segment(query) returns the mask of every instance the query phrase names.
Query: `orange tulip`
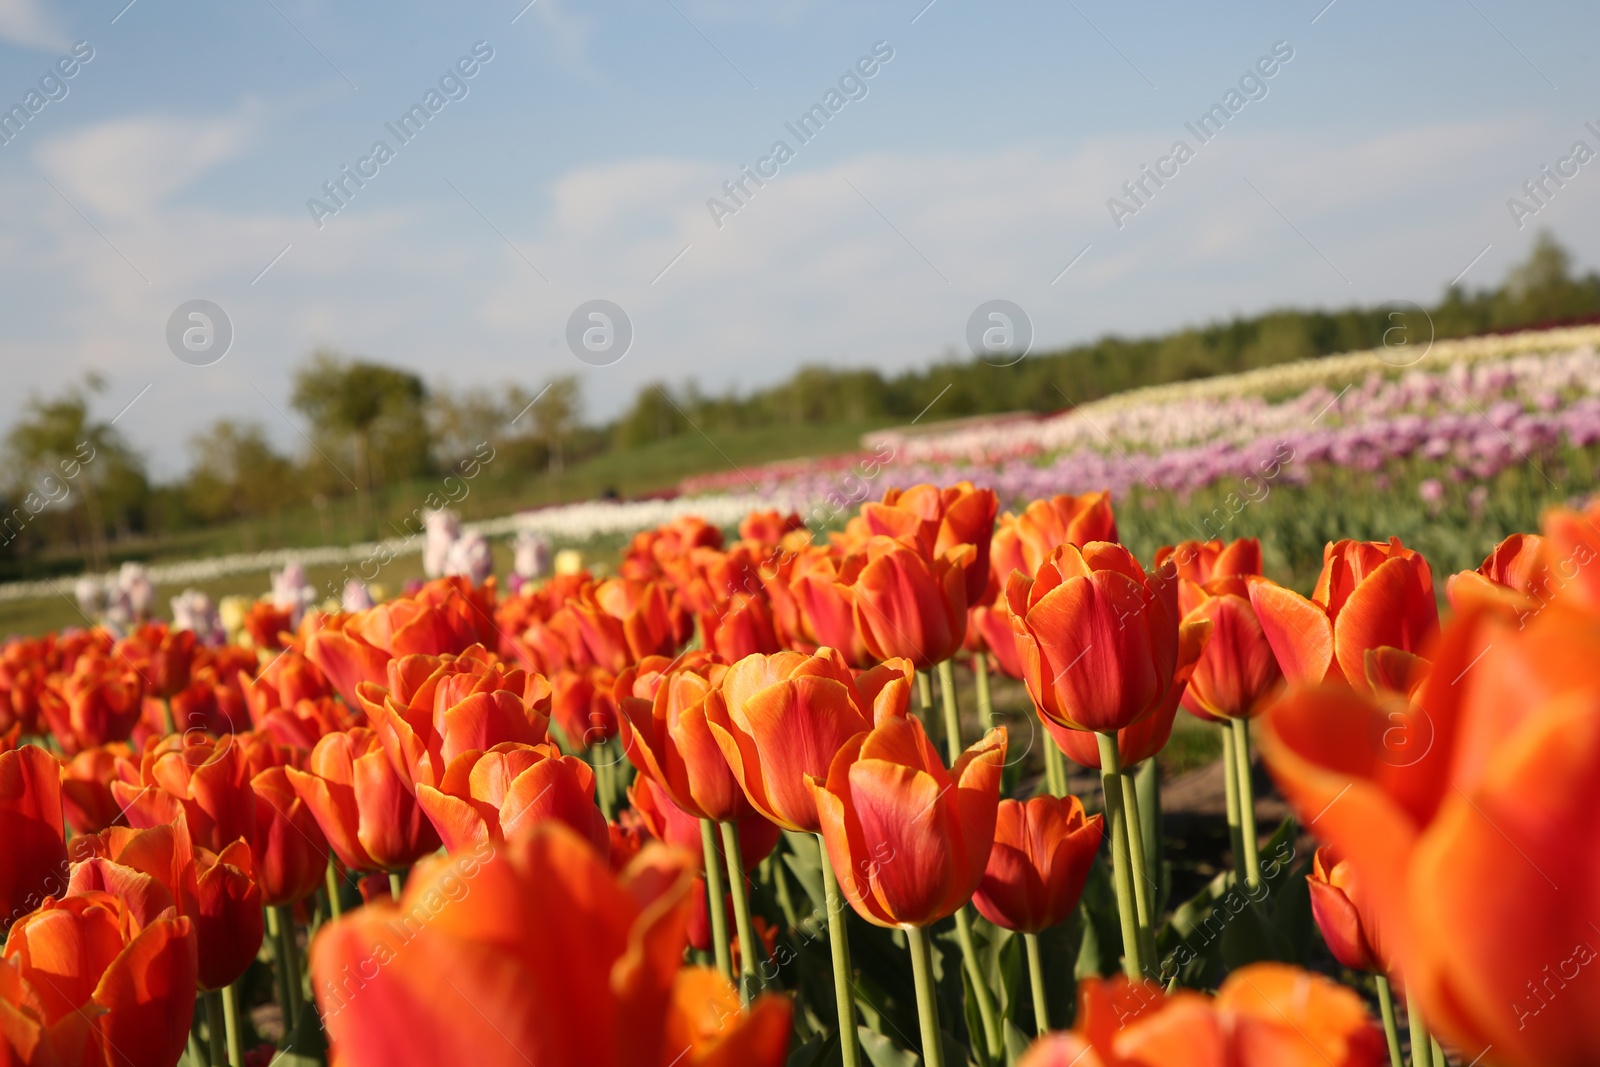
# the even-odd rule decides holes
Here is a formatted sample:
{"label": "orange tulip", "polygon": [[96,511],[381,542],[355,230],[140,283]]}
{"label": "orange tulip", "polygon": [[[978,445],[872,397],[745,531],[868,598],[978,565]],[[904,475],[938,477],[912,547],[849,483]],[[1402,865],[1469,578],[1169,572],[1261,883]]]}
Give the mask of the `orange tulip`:
{"label": "orange tulip", "polygon": [[893,661],[853,676],[841,655],[824,647],[812,657],[790,652],[748,657],[726,671],[719,688],[707,696],[705,713],[710,729],[738,784],[758,813],[787,830],[818,833],[822,826],[808,782],[826,777],[836,754],[854,737],[887,720],[905,718],[914,670],[904,661]]}
{"label": "orange tulip", "polygon": [[1006,750],[1005,728],[992,729],[947,770],[916,718],[890,717],[869,732],[852,737],[835,756],[825,783],[807,778],[822,827],[823,841],[845,896],[860,916],[879,926],[926,926],[953,914],[971,899],[983,878],[994,838],[999,786]]}
{"label": "orange tulip", "polygon": [[[131,826],[147,828],[171,822],[180,809],[186,817],[195,844],[218,853],[236,839],[253,840],[255,833],[256,799],[249,785],[254,769],[250,764],[246,740],[229,735],[217,740],[205,735],[186,734],[169,736],[148,748],[141,759],[138,785],[116,780],[110,789]],[[262,764],[280,762],[263,751]]]}
{"label": "orange tulip", "polygon": [[497,744],[485,751],[470,751],[457,756],[445,771],[437,788],[426,784],[417,785],[417,802],[434,826],[447,851],[465,850],[487,841],[497,841],[526,834],[533,825],[552,818],[563,822],[585,837],[603,857],[610,847],[606,820],[595,803],[595,777],[589,765],[577,757],[564,755],[552,744],[529,745],[509,742]]}
{"label": "orange tulip", "polygon": [[581,749],[604,743],[619,733],[620,717],[614,695],[616,677],[597,666],[581,669],[563,669],[552,677],[551,715],[569,746]]}
{"label": "orange tulip", "polygon": [[348,1067],[405,1067],[466,1062],[482,1067],[666,1067],[670,1064],[778,1067],[786,1058],[791,1015],[787,997],[770,995],[756,999],[747,1015],[717,1010],[730,1002],[724,979],[683,978],[681,968],[691,877],[680,855],[661,846],[647,846],[618,879],[591,847],[566,827],[548,821],[522,839],[418,864],[399,903],[374,903],[322,928],[311,949],[313,983],[332,1044],[332,1060]]}
{"label": "orange tulip", "polygon": [[371,609],[327,620],[320,627],[309,632],[305,652],[352,708],[359,707],[357,688],[362,681],[383,684],[389,659],[415,654],[437,655],[460,654],[478,644],[490,644],[496,642],[493,578],[475,590],[467,578],[456,576],[432,580],[411,596],[395,598]]}
{"label": "orange tulip", "polygon": [[1023,670],[1009,616],[1002,601],[992,605],[978,605],[969,607],[966,638],[963,646],[976,654],[991,653],[1001,671],[1008,676],[1020,680],[1023,676]]}
{"label": "orange tulip", "polygon": [[1241,577],[1221,577],[1202,584],[1180,584],[1180,597],[1187,591],[1191,604],[1184,621],[1208,620],[1211,633],[1194,667],[1181,699],[1182,705],[1197,716],[1221,719],[1254,718],[1280,691],[1283,675]]}
{"label": "orange tulip", "polygon": [[122,806],[112,794],[111,785],[123,773],[137,780],[137,764],[131,747],[122,741],[83,750],[61,767],[61,788],[65,818],[75,832],[81,834],[97,833],[116,822],[122,815]]}
{"label": "orange tulip", "polygon": [[917,485],[908,490],[888,489],[881,503],[865,503],[861,509],[861,516],[871,534],[889,536],[920,547],[925,558],[936,559],[963,545],[972,545],[975,554],[965,573],[967,602],[976,603],[981,599],[989,578],[990,547],[999,500],[993,490],[976,488],[971,482],[963,481],[955,485],[942,488],[929,484]]}
{"label": "orange tulip", "polygon": [[1190,540],[1157,549],[1154,571],[1163,580],[1177,580],[1179,589],[1178,601],[1180,613],[1187,616],[1201,601],[1200,588],[1218,579],[1258,576],[1263,573],[1260,540],[1249,538],[1236,540],[1227,544],[1215,539],[1207,541]]}
{"label": "orange tulip", "polygon": [[0,929],[38,905],[47,895],[60,892],[59,886],[65,881],[67,858],[63,824],[59,760],[34,744],[0,754]]}
{"label": "orange tulip", "polygon": [[263,896],[254,876],[250,846],[240,839],[216,854],[202,848],[196,850],[196,870],[195,925],[198,947],[198,981],[201,988],[211,990],[224,988],[241,978],[259,951],[264,934]]}
{"label": "orange tulip", "polygon": [[71,756],[82,750],[115,741],[128,740],[143,711],[144,681],[134,668],[89,660],[80,663],[73,674],[54,677],[40,695],[40,715],[66,754]]}
{"label": "orange tulip", "polygon": [[244,642],[264,651],[275,651],[286,647],[286,640],[293,630],[293,614],[291,608],[277,606],[269,599],[261,599],[250,605],[242,621],[242,627],[248,640]]}
{"label": "orange tulip", "polygon": [[142,830],[116,826],[97,834],[73,839],[71,850],[73,862],[65,895],[70,897],[92,892],[109,892],[127,901],[137,922],[148,923],[171,909],[192,920],[198,917],[195,850],[180,810],[173,823]]}
{"label": "orange tulip", "polygon": [[[864,668],[875,662],[857,625],[855,610],[855,584],[868,560],[864,553],[839,555],[823,547],[815,547],[800,554],[792,566],[789,585],[808,643],[837,650],[851,667]],[[797,647],[791,650],[809,653],[806,649]]]}
{"label": "orange tulip", "polygon": [[1544,562],[1543,571],[1550,584],[1566,591],[1564,597],[1576,605],[1584,605],[1591,611],[1600,610],[1600,567],[1593,566],[1600,558],[1600,501],[1592,501],[1585,513],[1563,508],[1552,509],[1543,519],[1545,542],[1541,547]]}
{"label": "orange tulip", "polygon": [[543,676],[505,667],[481,646],[474,646],[458,656],[409,655],[391,660],[387,666],[387,689],[365,681],[358,685],[358,694],[372,730],[379,736],[394,766],[402,769],[409,790],[424,784],[437,786],[448,765],[464,752],[485,750],[504,741],[530,745],[545,741],[550,714],[550,688]]}
{"label": "orange tulip", "polygon": [[1120,545],[1094,541],[1081,550],[1070,544],[1061,546],[1041,566],[1036,579],[1014,572],[1005,592],[1028,691],[1041,714],[1070,729],[1113,733],[1165,708],[1198,657],[1208,629],[1201,621],[1178,621],[1175,590],[1170,583],[1152,582],[1134,557]]}
{"label": "orange tulip", "polygon": [[725,663],[709,652],[695,651],[669,661],[664,657],[650,657],[621,674],[616,683],[617,704],[624,717],[623,745],[631,762],[666,792],[681,809],[698,818],[732,822],[752,810],[707,721],[707,698],[720,684],[728,669]]}
{"label": "orange tulip", "polygon": [[[4,953],[13,977],[0,981],[18,993],[27,1010],[18,1013],[37,1040],[39,1026],[55,1057],[36,1052],[36,1063],[102,1065],[175,1064],[187,1045],[195,1000],[197,961],[193,924],[188,917],[170,915],[139,921],[125,902],[105,892],[88,892],[47,903],[13,925]],[[8,996],[0,1004],[0,1052],[13,1037]]]}
{"label": "orange tulip", "polygon": [[967,575],[974,565],[976,550],[971,544],[959,543],[945,553],[929,558],[903,541],[885,536],[872,536],[864,545],[866,560],[853,584],[855,625],[869,653],[876,659],[906,658],[924,670],[953,656],[964,641],[967,609]]}
{"label": "orange tulip", "polygon": [[1600,801],[1600,691],[1591,666],[1600,658],[1600,621],[1581,601],[1559,598],[1526,625],[1489,604],[1471,604],[1447,626],[1431,657],[1435,665],[1411,701],[1331,685],[1293,690],[1265,716],[1262,746],[1269,766],[1295,811],[1348,863],[1357,879],[1364,929],[1380,933],[1382,951],[1401,974],[1433,1030],[1470,1060],[1492,1046],[1494,1062],[1509,1067],[1559,1067],[1600,1061],[1600,1034],[1592,1024],[1594,939],[1589,870],[1598,847],[1594,812]]}
{"label": "orange tulip", "polygon": [[255,834],[250,843],[256,876],[264,905],[275,906],[293,904],[314,892],[323,882],[328,862],[329,844],[311,809],[293,788],[285,766],[273,766],[255,773],[250,783],[255,799]]}
{"label": "orange tulip", "polygon": [[113,654],[139,673],[145,680],[149,694],[161,698],[170,698],[188,686],[196,653],[196,636],[192,630],[170,630],[164,622],[151,622],[137,628],[114,647]]}
{"label": "orange tulip", "polygon": [[1020,1067],[1357,1067],[1378,1067],[1389,1062],[1384,1041],[1356,993],[1323,977],[1283,964],[1258,962],[1230,973],[1215,997],[1188,992],[1163,997],[1158,987],[1086,978],[1080,989],[1079,1019],[1073,1031],[1048,1035],[1036,1042],[1018,1062]]}
{"label": "orange tulip", "polygon": [[698,617],[706,648],[732,662],[751,654],[772,654],[781,649],[770,603],[764,594],[739,592]]}
{"label": "orange tulip", "polygon": [[1555,592],[1545,563],[1546,547],[1544,538],[1533,534],[1513,533],[1498,543],[1476,570],[1453,575],[1447,580],[1446,593],[1453,608],[1461,612],[1469,599],[1486,599],[1499,602],[1520,613],[1535,610]]}
{"label": "orange tulip", "polygon": [[991,542],[991,564],[993,596],[1002,595],[1012,572],[1019,570],[1032,578],[1058,546],[1069,543],[1081,549],[1093,541],[1115,542],[1119,540],[1109,492],[1101,491],[1076,496],[1064,494],[1030,502],[1021,515],[1005,514],[1000,517]]}
{"label": "orange tulip", "polygon": [[1430,568],[1423,557],[1391,537],[1389,543],[1342,541],[1325,546],[1324,565],[1310,600],[1261,578],[1249,580],[1248,593],[1260,624],[1284,674],[1291,683],[1343,678],[1358,688],[1373,689],[1378,665],[1370,672],[1368,653],[1390,648],[1412,658],[1438,630],[1438,616]]}
{"label": "orange tulip", "polygon": [[[693,857],[698,872],[704,874],[704,855],[699,817],[680,808],[666,792],[647,775],[639,775],[629,787],[628,798],[643,830],[656,839],[684,850]],[[746,870],[752,870],[774,850],[781,835],[779,827],[747,807],[746,813],[735,821],[741,847],[740,853]]]}
{"label": "orange tulip", "polygon": [[441,846],[439,836],[386,754],[380,740],[370,729],[360,727],[325,736],[311,752],[307,771],[287,767],[288,780],[310,810],[341,862],[350,870],[392,870],[406,867]]}
{"label": "orange tulip", "polygon": [[1350,864],[1339,860],[1331,847],[1324,845],[1316,850],[1312,871],[1307,876],[1313,916],[1331,953],[1340,964],[1353,970],[1387,973],[1390,969],[1384,962],[1372,919],[1363,917],[1369,913],[1361,901],[1359,880]]}
{"label": "orange tulip", "polygon": [[983,877],[973,897],[973,904],[987,920],[1011,930],[1036,934],[1065,920],[1076,908],[1103,836],[1103,816],[1086,817],[1081,804],[1073,795],[1063,798],[1041,795],[1024,802],[1008,799],[999,801],[992,847]]}

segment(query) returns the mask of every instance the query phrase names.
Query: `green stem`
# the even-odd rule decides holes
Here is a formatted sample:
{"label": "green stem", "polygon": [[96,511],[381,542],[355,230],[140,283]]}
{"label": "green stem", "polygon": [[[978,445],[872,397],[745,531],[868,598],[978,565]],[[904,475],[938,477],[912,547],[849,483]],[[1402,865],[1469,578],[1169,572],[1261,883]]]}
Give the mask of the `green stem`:
{"label": "green stem", "polygon": [[276,996],[283,1018],[285,1035],[292,1029],[292,1022],[290,1005],[289,976],[287,969],[281,965],[280,959],[281,947],[281,937],[278,910],[274,907],[265,907],[265,939],[276,965],[273,969],[276,991]]}
{"label": "green stem", "polygon": [[160,702],[162,708],[164,725],[167,735],[171,735],[177,732],[174,718],[171,707],[170,699],[166,698],[162,698]]}
{"label": "green stem", "polygon": [[945,1067],[930,949],[926,933],[921,927],[905,926],[912,961],[921,1032],[923,1061],[926,1067]]}
{"label": "green stem", "polygon": [[279,933],[278,952],[278,961],[280,968],[287,976],[288,1002],[284,1007],[287,1026],[291,1029],[299,1024],[303,1011],[303,992],[292,906],[275,906],[272,910],[276,913]]}
{"label": "green stem", "polygon": [[1097,733],[1100,755],[1105,814],[1113,861],[1113,878],[1120,918],[1125,957],[1125,970],[1130,978],[1143,978],[1143,951],[1132,878],[1132,863],[1121,781],[1117,739],[1114,733]]}
{"label": "green stem", "polygon": [[861,1057],[855,1019],[851,961],[844,903],[825,843],[818,834],[821,870],[823,875],[833,967],[836,1007],[843,1067],[860,1067]]}
{"label": "green stem", "polygon": [[953,767],[963,751],[952,661],[947,659],[938,664],[937,668],[939,676],[942,701],[948,763]]}
{"label": "green stem", "polygon": [[1380,972],[1375,978],[1384,1030],[1387,1042],[1391,1067],[1404,1067],[1397,1025],[1392,989],[1388,978]]}
{"label": "green stem", "polygon": [[338,920],[341,916],[343,911],[340,891],[342,887],[342,880],[339,876],[334,859],[330,856],[326,870],[325,879],[331,917]]}
{"label": "green stem", "polygon": [[708,819],[701,819],[702,844],[705,876],[708,899],[708,913],[712,929],[717,969],[726,978],[732,979],[731,953],[729,944],[722,877],[723,862],[716,841],[715,821]]}
{"label": "green stem", "polygon": [[1153,896],[1152,884],[1147,867],[1138,794],[1134,770],[1129,768],[1119,771],[1123,791],[1124,823],[1127,828],[1136,914],[1138,920],[1143,956],[1151,961],[1155,959],[1154,937]]}
{"label": "green stem", "polygon": [[596,779],[596,791],[601,811],[606,820],[610,821],[614,816],[613,768],[609,760],[609,747],[606,742],[602,741],[591,748],[591,757]]}
{"label": "green stem", "polygon": [[737,930],[740,946],[740,976],[739,985],[742,1005],[747,1006],[756,981],[756,958],[761,945],[753,933],[741,847],[735,823],[721,821],[720,828],[730,882]]}
{"label": "green stem", "polygon": [[926,726],[930,717],[933,704],[931,678],[927,671],[917,671],[919,703],[923,721]]}
{"label": "green stem", "polygon": [[1038,936],[1034,933],[1025,933],[1024,937],[1031,982],[1034,1012],[1036,1017],[1036,1034],[1043,1037],[1049,1030],[1049,1013]]}
{"label": "green stem", "polygon": [[1048,793],[1053,796],[1064,797],[1068,792],[1068,775],[1064,755],[1052,737],[1047,732],[1045,738],[1046,780]]}
{"label": "green stem", "polygon": [[388,874],[392,899],[397,902],[401,899],[403,893],[405,881],[405,872],[391,869]]}
{"label": "green stem", "polygon": [[1231,727],[1227,721],[1218,724],[1222,734],[1227,816],[1235,883],[1242,886],[1245,881],[1246,873],[1239,793],[1237,758]]}
{"label": "green stem", "polygon": [[1248,889],[1253,890],[1262,884],[1258,852],[1259,848],[1255,815],[1249,751],[1249,725],[1246,719],[1232,719],[1231,729],[1236,747],[1236,764],[1241,822],[1245,859],[1245,879]]}
{"label": "green stem", "polygon": [[227,1060],[226,1025],[221,990],[211,990],[204,993],[209,1041],[209,1063],[214,1067],[221,1067]]}
{"label": "green stem", "polygon": [[1431,1037],[1432,1061],[1434,1067],[1448,1067],[1448,1063],[1441,1045],[1436,1037]]}
{"label": "green stem", "polygon": [[957,934],[968,978],[973,987],[983,1028],[988,1057],[986,1062],[992,1062],[1001,1058],[1004,1052],[1000,1025],[991,991],[979,962],[972,932],[971,916],[967,907],[963,906],[955,912]]}
{"label": "green stem", "polygon": [[985,728],[995,725],[988,667],[986,653],[978,653],[973,656],[973,668],[977,700],[980,717]]}
{"label": "green stem", "polygon": [[230,1067],[244,1067],[244,1056],[236,985],[230,985],[221,990],[227,1049],[227,1060]]}
{"label": "green stem", "polygon": [[1432,1067],[1432,1039],[1414,997],[1408,987],[1407,992],[1407,1011],[1411,1042],[1412,1062],[1413,1067]]}

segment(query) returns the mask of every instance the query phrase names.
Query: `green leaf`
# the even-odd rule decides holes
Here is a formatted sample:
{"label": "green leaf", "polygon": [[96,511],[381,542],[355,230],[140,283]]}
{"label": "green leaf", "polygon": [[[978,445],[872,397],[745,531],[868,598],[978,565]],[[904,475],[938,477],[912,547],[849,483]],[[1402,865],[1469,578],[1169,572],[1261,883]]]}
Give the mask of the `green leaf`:
{"label": "green leaf", "polygon": [[791,1052],[786,1061],[786,1067],[814,1067],[822,1061],[824,1055],[835,1042],[832,1038],[825,1042],[822,1038],[814,1036]]}
{"label": "green leaf", "polygon": [[917,1053],[899,1048],[886,1035],[861,1027],[859,1031],[861,1047],[874,1067],[920,1067],[921,1058]]}

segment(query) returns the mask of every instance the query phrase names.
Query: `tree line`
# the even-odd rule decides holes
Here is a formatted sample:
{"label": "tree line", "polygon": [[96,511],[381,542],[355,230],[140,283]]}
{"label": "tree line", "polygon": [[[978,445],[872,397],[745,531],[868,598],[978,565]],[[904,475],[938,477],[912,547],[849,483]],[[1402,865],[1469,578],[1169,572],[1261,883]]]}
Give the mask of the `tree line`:
{"label": "tree line", "polygon": [[[299,455],[284,453],[261,423],[222,417],[190,439],[188,472],[172,482],[155,482],[138,450],[93,410],[104,381],[93,375],[54,396],[30,398],[4,441],[6,479],[0,486],[0,577],[36,570],[29,562],[54,555],[104,570],[117,544],[276,515],[299,505],[353,499],[363,529],[380,530],[372,503],[389,486],[453,470],[486,441],[495,449],[485,479],[514,487],[612,450],[642,448],[678,435],[774,426],[883,425],[912,419],[938,397],[940,418],[1018,411],[1049,412],[1139,386],[1192,379],[1380,345],[1397,320],[1390,305],[1327,311],[1276,310],[1142,338],[1111,336],[1000,367],[977,360],[947,359],[889,376],[870,368],[814,364],[771,387],[709,396],[694,384],[651,383],[640,389],[632,405],[611,423],[586,422],[578,378],[559,376],[534,393],[519,385],[457,389],[429,386],[415,372],[326,350],[315,352],[293,372],[290,404],[304,418],[308,447]],[[1440,339],[1600,317],[1600,273],[1575,274],[1569,253],[1548,235],[1541,235],[1527,259],[1513,267],[1499,286],[1472,291],[1451,286],[1427,313]]]}

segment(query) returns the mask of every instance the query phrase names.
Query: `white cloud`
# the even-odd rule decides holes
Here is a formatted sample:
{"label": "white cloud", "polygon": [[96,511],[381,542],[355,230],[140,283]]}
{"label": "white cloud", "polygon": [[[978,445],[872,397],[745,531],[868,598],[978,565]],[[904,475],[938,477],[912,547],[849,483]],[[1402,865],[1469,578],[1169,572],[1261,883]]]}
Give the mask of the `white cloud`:
{"label": "white cloud", "polygon": [[252,123],[243,113],[220,119],[191,119],[163,116],[138,116],[99,123],[48,139],[35,150],[34,160],[77,201],[110,218],[131,219],[146,216],[160,202],[192,184],[214,166],[238,155],[245,148]]}
{"label": "white cloud", "polygon": [[70,47],[70,38],[58,25],[56,19],[45,12],[42,0],[0,0],[0,40],[44,51],[64,51]]}

